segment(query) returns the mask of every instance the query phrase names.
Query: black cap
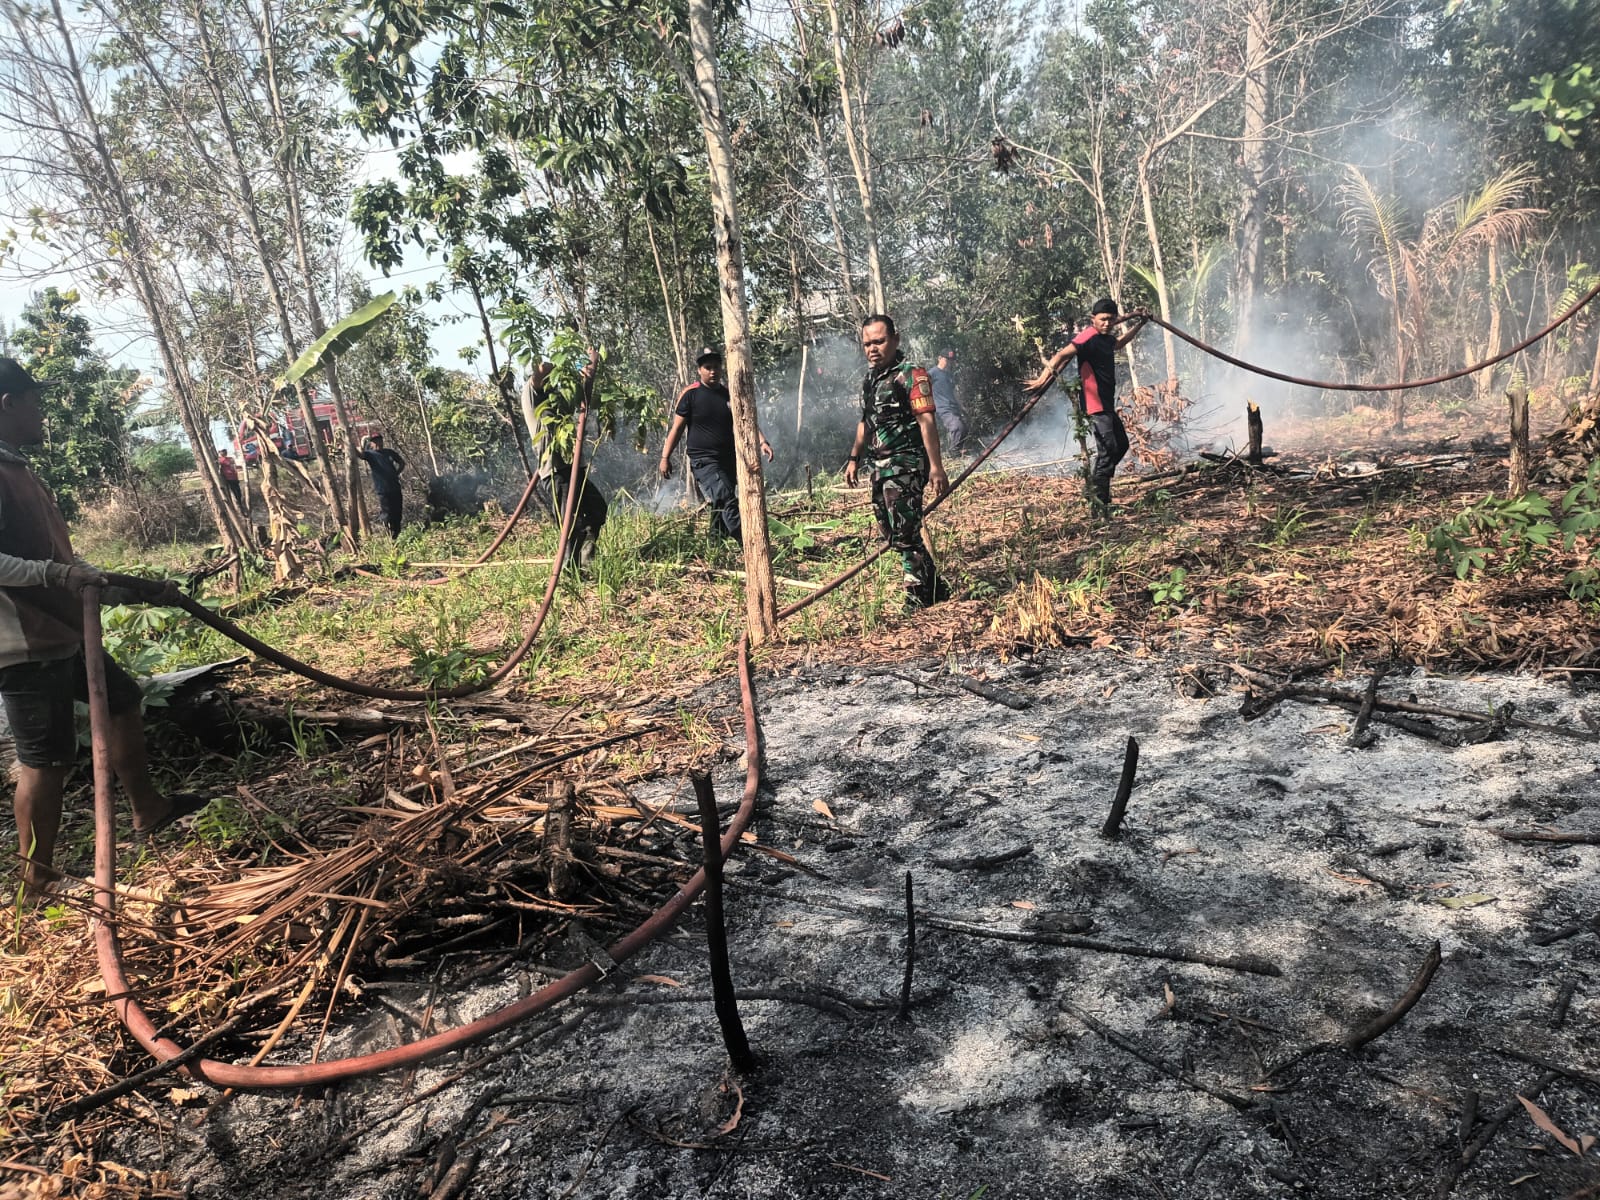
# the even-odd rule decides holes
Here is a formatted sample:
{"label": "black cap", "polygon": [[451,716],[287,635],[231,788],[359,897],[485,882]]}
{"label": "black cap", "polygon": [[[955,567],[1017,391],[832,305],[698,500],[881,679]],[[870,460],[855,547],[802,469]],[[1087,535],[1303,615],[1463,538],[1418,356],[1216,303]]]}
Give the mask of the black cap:
{"label": "black cap", "polygon": [[16,359],[8,357],[0,357],[0,395],[19,395],[34,391],[45,392],[55,385],[51,382],[41,382],[34,379],[30,374]]}
{"label": "black cap", "polygon": [[953,349],[946,348],[938,351],[937,357],[948,358],[953,358],[957,356]]}
{"label": "black cap", "polygon": [[721,361],[723,358],[723,353],[720,348],[711,346],[706,346],[701,348],[696,357],[695,362],[697,366],[703,365],[707,360],[714,359]]}
{"label": "black cap", "polygon": [[1109,314],[1113,316],[1119,315],[1119,309],[1115,300],[1108,297],[1097,300],[1092,307],[1092,315]]}

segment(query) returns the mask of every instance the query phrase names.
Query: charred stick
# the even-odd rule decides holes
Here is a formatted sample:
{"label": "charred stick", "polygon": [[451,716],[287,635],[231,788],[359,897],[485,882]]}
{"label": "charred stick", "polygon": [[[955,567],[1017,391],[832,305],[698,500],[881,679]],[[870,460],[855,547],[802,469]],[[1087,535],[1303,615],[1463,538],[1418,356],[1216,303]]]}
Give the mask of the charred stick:
{"label": "charred stick", "polygon": [[544,866],[547,878],[547,897],[557,901],[569,901],[574,894],[572,834],[576,811],[576,792],[571,780],[561,779],[550,783],[549,805],[545,818],[543,852]]}
{"label": "charred stick", "polygon": [[952,677],[959,688],[1019,712],[1031,708],[1032,703],[1031,699],[1008,689],[984,682],[965,675],[956,675]]}
{"label": "charred stick", "polygon": [[1459,1156],[1450,1163],[1435,1188],[1435,1200],[1443,1200],[1451,1194],[1460,1178],[1491,1141],[1501,1125],[1515,1114],[1524,1111],[1518,1095],[1533,1099],[1560,1076],[1555,1072],[1546,1072],[1528,1088],[1520,1091],[1488,1120],[1476,1138],[1466,1145]]}
{"label": "charred stick", "polygon": [[949,871],[987,871],[1032,854],[1033,850],[1032,844],[1025,844],[1010,850],[991,855],[982,855],[954,858],[936,858],[931,860],[932,865]]}
{"label": "charred stick", "polygon": [[[1379,699],[1374,704],[1375,711],[1438,717],[1478,724],[1488,721],[1506,726],[1538,731],[1590,742],[1600,740],[1600,736],[1590,731],[1526,720],[1512,716],[1512,705],[1501,705],[1487,713],[1426,704],[1415,701]],[[1337,689],[1303,684],[1288,684],[1279,689],[1280,698],[1297,698],[1303,696],[1359,705],[1363,697],[1354,693]]]}
{"label": "charred stick", "polygon": [[1600,844],[1600,832],[1577,832],[1522,830],[1493,830],[1495,834],[1504,840],[1516,842],[1545,842],[1569,844]]}
{"label": "charred stick", "polygon": [[[925,910],[920,919],[924,926],[970,936],[1023,943],[1057,946],[1138,957],[1190,963],[1279,978],[1282,972],[1273,962],[1256,955],[1218,956],[1179,949],[1122,944],[1067,933],[997,929],[928,914]],[[733,885],[742,890],[770,896],[782,901],[827,910],[884,919],[898,916],[893,911],[877,905],[856,905],[796,895],[777,889],[740,880]]]}
{"label": "charred stick", "polygon": [[1463,1093],[1458,1128],[1458,1141],[1464,1148],[1476,1122],[1480,1095],[1475,1089],[1468,1089]]}
{"label": "charred stick", "polygon": [[1506,1046],[1494,1048],[1496,1053],[1555,1073],[1565,1078],[1584,1085],[1600,1093],[1600,1076],[1561,1066],[1536,1055]]}
{"label": "charred stick", "polygon": [[1421,998],[1431,983],[1442,961],[1440,944],[1436,941],[1430,948],[1422,966],[1405,992],[1393,1006],[1373,1021],[1348,1035],[1340,1044],[1347,1050],[1354,1050],[1378,1038],[1399,1022]]}
{"label": "charred stick", "polygon": [[1352,746],[1363,747],[1371,744],[1372,739],[1368,734],[1368,728],[1371,722],[1377,698],[1378,689],[1387,668],[1380,667],[1375,670],[1364,694],[1349,741]]}
{"label": "charred stick", "polygon": [[[877,1001],[854,999],[820,990],[765,989],[735,989],[734,998],[741,1001],[765,1001],[803,1005],[831,1015],[849,1019],[878,1005]],[[653,1006],[703,1002],[716,999],[714,992],[674,990],[660,993],[631,992],[610,994],[590,992],[573,998],[573,1003],[591,1007],[616,1008],[634,1006]]]}
{"label": "charred stick", "polygon": [[739,1014],[730,971],[722,904],[722,858],[720,842],[720,824],[710,775],[696,771],[691,777],[699,808],[704,856],[705,888],[704,893],[710,973],[714,996],[713,1004],[732,1066],[740,1074],[750,1074],[756,1066]]}
{"label": "charred stick", "polygon": [[905,875],[906,942],[905,967],[896,1019],[900,1021],[907,1021],[910,1007],[915,958],[916,929],[912,874],[908,871]]}
{"label": "charred stick", "polygon": [[1063,1001],[1062,1008],[1102,1038],[1162,1073],[1186,1085],[1242,1111],[1250,1110],[1255,1105],[1252,1100],[1205,1084],[1186,1072],[1150,1054],[1096,1018]]}
{"label": "charred stick", "polygon": [[1554,1003],[1552,1014],[1552,1024],[1557,1027],[1565,1023],[1570,1005],[1575,993],[1577,984],[1575,979],[1569,978],[1562,981]]}
{"label": "charred stick", "polygon": [[1551,945],[1576,935],[1584,930],[1586,924],[1573,923],[1530,938],[1532,945],[1543,946]]}
{"label": "charred stick", "polygon": [[1139,757],[1139,743],[1130,735],[1127,740],[1124,760],[1116,793],[1107,819],[1102,829],[1102,836],[1112,840],[1117,840],[1134,783]]}

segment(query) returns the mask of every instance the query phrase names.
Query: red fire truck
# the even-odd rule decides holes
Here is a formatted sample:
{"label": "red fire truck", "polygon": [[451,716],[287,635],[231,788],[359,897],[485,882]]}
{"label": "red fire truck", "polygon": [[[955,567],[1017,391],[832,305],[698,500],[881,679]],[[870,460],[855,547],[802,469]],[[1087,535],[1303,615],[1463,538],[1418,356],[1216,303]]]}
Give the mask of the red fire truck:
{"label": "red fire truck", "polygon": [[[285,458],[304,461],[315,457],[315,451],[302,413],[296,409],[285,409],[268,414],[268,420],[272,422],[271,439]],[[325,445],[333,445],[336,420],[333,403],[316,399],[313,394],[312,405],[318,432]],[[254,465],[260,461],[261,449],[253,431],[242,425],[235,437],[236,448],[245,462]],[[358,444],[370,434],[381,432],[381,427],[356,413],[351,413],[352,429]]]}

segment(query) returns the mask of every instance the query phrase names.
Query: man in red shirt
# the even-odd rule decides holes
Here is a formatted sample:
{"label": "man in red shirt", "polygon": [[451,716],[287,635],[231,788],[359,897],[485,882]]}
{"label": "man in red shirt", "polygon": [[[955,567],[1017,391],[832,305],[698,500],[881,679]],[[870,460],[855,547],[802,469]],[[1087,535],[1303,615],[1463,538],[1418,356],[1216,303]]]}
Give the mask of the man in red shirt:
{"label": "man in red shirt", "polygon": [[[1070,360],[1076,356],[1082,385],[1081,402],[1094,436],[1096,451],[1090,478],[1090,504],[1098,515],[1106,515],[1110,506],[1110,482],[1116,466],[1128,452],[1129,442],[1123,422],[1115,411],[1115,355],[1134,338],[1148,318],[1141,313],[1120,318],[1117,302],[1105,297],[1093,304],[1091,325],[1081,331],[1049,361],[1039,375],[1023,386],[1030,395],[1044,392]],[[1138,322],[1119,336],[1113,336],[1112,329],[1129,320]]]}
{"label": "man in red shirt", "polygon": [[[14,742],[18,766],[13,798],[26,897],[36,900],[58,876],[52,865],[65,781],[78,756],[73,699],[87,699],[81,590],[109,582],[99,568],[82,563],[73,554],[66,524],[50,493],[17,448],[41,443],[44,434],[39,385],[15,359],[0,357],[0,695]],[[136,682],[101,650],[104,659],[112,717],[109,735],[112,767],[133,808],[135,834],[148,836],[204,806],[205,798],[190,794],[163,795],[154,785],[148,771],[141,715],[141,692]]]}
{"label": "man in red shirt", "polygon": [[231,459],[230,452],[226,449],[219,449],[217,467],[225,489],[240,510],[245,511],[244,503],[239,474],[236,463]]}

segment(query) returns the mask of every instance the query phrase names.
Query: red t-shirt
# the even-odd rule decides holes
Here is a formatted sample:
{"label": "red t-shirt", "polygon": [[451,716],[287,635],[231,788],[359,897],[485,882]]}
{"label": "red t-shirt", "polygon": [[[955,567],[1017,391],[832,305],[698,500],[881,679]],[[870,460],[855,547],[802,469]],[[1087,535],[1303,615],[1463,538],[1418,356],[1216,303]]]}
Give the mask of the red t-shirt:
{"label": "red t-shirt", "polygon": [[1113,411],[1115,395],[1115,355],[1117,347],[1116,339],[1089,326],[1072,339],[1082,382],[1085,410],[1090,414]]}

